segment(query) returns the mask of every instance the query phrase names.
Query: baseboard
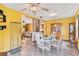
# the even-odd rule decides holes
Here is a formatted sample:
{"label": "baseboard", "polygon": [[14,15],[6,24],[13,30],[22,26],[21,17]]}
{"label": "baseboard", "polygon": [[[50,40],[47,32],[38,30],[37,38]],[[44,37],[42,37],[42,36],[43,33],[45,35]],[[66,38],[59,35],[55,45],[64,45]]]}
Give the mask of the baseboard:
{"label": "baseboard", "polygon": [[0,52],[0,56],[7,56],[7,52]]}

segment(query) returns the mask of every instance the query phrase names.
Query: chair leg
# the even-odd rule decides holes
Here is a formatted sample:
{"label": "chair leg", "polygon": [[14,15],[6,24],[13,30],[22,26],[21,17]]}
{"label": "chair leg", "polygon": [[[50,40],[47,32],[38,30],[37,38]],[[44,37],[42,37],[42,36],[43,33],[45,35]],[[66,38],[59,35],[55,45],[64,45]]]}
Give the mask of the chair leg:
{"label": "chair leg", "polygon": [[60,51],[58,50],[60,50],[58,46],[57,51],[59,56]]}
{"label": "chair leg", "polygon": [[42,54],[44,57],[44,49],[42,49]]}
{"label": "chair leg", "polygon": [[63,48],[61,46],[62,51],[61,49],[61,57],[63,54]]}
{"label": "chair leg", "polygon": [[60,47],[58,49],[57,47],[58,55],[60,54],[62,57],[63,52],[63,48],[61,52],[60,49],[61,51]]}
{"label": "chair leg", "polygon": [[39,55],[39,54],[38,51],[39,53],[39,48],[37,46],[36,50],[36,54]]}

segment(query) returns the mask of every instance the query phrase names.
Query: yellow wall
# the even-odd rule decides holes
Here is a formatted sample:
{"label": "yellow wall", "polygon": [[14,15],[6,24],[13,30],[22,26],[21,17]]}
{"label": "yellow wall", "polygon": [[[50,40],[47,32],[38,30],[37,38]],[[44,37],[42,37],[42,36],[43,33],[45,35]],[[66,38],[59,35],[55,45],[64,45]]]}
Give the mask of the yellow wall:
{"label": "yellow wall", "polygon": [[6,29],[1,31],[0,32],[0,52],[9,51],[10,47],[10,22],[20,22],[21,20],[21,16],[22,14],[18,12],[6,7],[1,4],[0,5],[0,9],[2,9],[3,10],[5,15],[6,15],[7,21],[4,23],[0,22],[0,25],[5,24],[6,25]]}
{"label": "yellow wall", "polygon": [[44,22],[44,33],[45,35],[49,35],[51,31],[50,27],[51,29],[50,25],[51,27],[51,24],[56,23],[61,23],[62,25],[62,31],[64,35],[64,39],[67,40],[69,40],[69,23],[75,23],[75,17],[71,17],[67,18],[55,19],[49,20]]}

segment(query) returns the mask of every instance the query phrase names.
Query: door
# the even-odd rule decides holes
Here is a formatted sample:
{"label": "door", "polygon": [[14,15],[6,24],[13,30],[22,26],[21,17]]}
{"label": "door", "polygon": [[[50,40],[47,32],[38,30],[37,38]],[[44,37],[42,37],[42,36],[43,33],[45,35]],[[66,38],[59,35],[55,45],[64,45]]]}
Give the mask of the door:
{"label": "door", "polygon": [[21,38],[21,23],[17,22],[14,22],[10,23],[10,50],[12,50],[21,46],[21,41],[22,43]]}
{"label": "door", "polygon": [[71,43],[74,43],[75,41],[75,23],[70,23],[69,26],[69,39]]}

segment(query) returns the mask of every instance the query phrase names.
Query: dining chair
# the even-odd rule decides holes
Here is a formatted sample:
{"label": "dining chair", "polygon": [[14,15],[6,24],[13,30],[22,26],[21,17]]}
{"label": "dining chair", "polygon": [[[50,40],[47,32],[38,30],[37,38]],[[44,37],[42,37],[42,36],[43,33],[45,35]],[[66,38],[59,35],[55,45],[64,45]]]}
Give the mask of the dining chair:
{"label": "dining chair", "polygon": [[[52,48],[56,48],[56,49],[59,55],[60,52],[60,49],[64,50],[62,48],[62,46],[63,36],[62,34],[58,42],[58,43],[52,45]],[[61,53],[61,55],[62,55],[62,54]]]}
{"label": "dining chair", "polygon": [[47,51],[50,51],[51,47],[50,45],[50,41],[49,40],[45,40],[40,34],[36,35],[36,39],[37,47],[37,53],[40,48],[42,51],[42,55],[46,54],[45,53],[45,49]]}
{"label": "dining chair", "polygon": [[35,38],[37,32],[32,32],[32,41],[33,41],[37,40]]}

